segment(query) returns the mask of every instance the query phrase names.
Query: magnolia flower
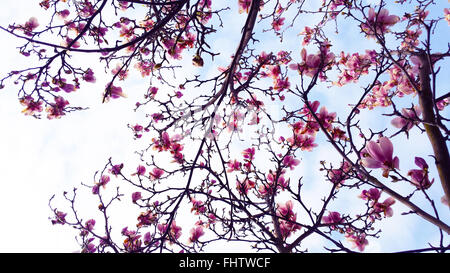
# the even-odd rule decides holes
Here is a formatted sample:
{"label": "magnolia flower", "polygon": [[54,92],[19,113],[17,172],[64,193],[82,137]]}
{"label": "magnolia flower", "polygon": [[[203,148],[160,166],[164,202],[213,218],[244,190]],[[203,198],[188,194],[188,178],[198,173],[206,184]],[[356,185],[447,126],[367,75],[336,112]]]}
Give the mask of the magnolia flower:
{"label": "magnolia flower", "polygon": [[238,0],[239,12],[240,13],[248,13],[252,2],[251,0]]}
{"label": "magnolia flower", "polygon": [[393,209],[390,207],[395,203],[395,199],[391,197],[390,197],[381,203],[378,203],[378,202],[374,204],[374,213],[378,213],[376,214],[383,212],[386,218],[387,217],[391,217],[393,214]]}
{"label": "magnolia flower", "polygon": [[92,71],[93,70],[89,68],[85,73],[83,76],[83,80],[85,80],[87,82],[95,83],[96,81],[96,77],[95,79],[94,72]]}
{"label": "magnolia flower", "polygon": [[141,193],[142,192],[135,192],[133,193],[132,194],[132,202],[135,203],[142,198]]}
{"label": "magnolia flower", "polygon": [[54,218],[51,222],[53,225],[58,224],[64,225],[66,222],[65,218],[67,214],[67,213],[62,212],[60,211],[56,211],[55,214],[55,220]]}
{"label": "magnolia flower", "polygon": [[190,234],[191,232],[191,236],[189,238],[189,242],[192,243],[197,242],[200,237],[204,235],[204,232],[202,227],[201,226],[197,226],[197,227],[191,229]]}
{"label": "magnolia flower", "polygon": [[341,222],[342,218],[339,212],[329,212],[328,216],[323,216],[322,219],[322,223],[327,224],[336,224],[340,222]]}
{"label": "magnolia flower", "polygon": [[131,174],[134,175],[132,176],[136,175],[140,176],[145,174],[146,170],[146,168],[144,166],[140,165],[137,168],[136,173]]}
{"label": "magnolia flower", "polygon": [[381,195],[381,191],[375,188],[371,188],[371,189],[367,191],[368,190],[363,190],[362,193],[358,196],[364,200],[371,200],[377,202],[377,201]]}
{"label": "magnolia flower", "polygon": [[415,157],[415,164],[421,169],[413,169],[407,172],[408,176],[411,176],[411,180],[410,182],[419,189],[427,189],[433,184],[434,180],[433,178],[430,182],[428,175],[428,170],[429,166],[428,165],[423,158],[419,157]]}
{"label": "magnolia flower", "polygon": [[346,234],[347,240],[351,242],[353,246],[351,247],[354,248],[358,248],[359,251],[364,251],[366,245],[368,245],[368,241],[365,234],[353,235],[355,234]]}
{"label": "magnolia flower", "polygon": [[244,158],[245,159],[250,161],[254,159],[255,153],[255,149],[256,148],[253,147],[245,149],[242,153]]}
{"label": "magnolia flower", "polygon": [[95,225],[96,221],[93,219],[89,219],[91,220],[86,221],[85,225],[87,230],[90,231],[92,231]]}
{"label": "magnolia flower", "polygon": [[383,168],[383,176],[386,177],[388,176],[390,170],[397,169],[399,168],[399,161],[398,157],[393,157],[393,146],[390,140],[385,137],[381,137],[377,142],[373,141],[369,141],[366,146],[361,152],[362,158],[362,163],[365,167],[370,168]]}
{"label": "magnolia flower", "polygon": [[387,32],[389,27],[394,25],[401,19],[397,16],[393,15],[389,15],[389,11],[387,9],[383,9],[378,13],[376,13],[374,8],[370,8],[368,14],[367,23],[362,24],[361,26],[364,32],[370,37],[376,34],[381,35]]}
{"label": "magnolia flower", "polygon": [[38,21],[36,17],[32,17],[23,25],[21,25],[26,36],[32,36],[32,31],[38,27],[39,25]]}
{"label": "magnolia flower", "polygon": [[290,168],[290,170],[292,170],[296,167],[295,166],[299,165],[300,161],[301,160],[296,159],[292,156],[287,156],[283,159],[283,163],[285,166]]}
{"label": "magnolia flower", "polygon": [[408,131],[418,122],[414,121],[421,115],[421,110],[420,108],[417,104],[413,109],[408,109],[404,108],[402,109],[402,113],[403,117],[397,117],[392,120],[391,123],[394,127],[402,129],[403,127],[407,131]]}
{"label": "magnolia flower", "polygon": [[236,188],[239,192],[242,195],[246,195],[248,194],[248,190],[254,188],[256,184],[252,181],[248,179],[243,180],[242,182],[238,180],[236,182]]}
{"label": "magnolia flower", "polygon": [[158,179],[161,178],[161,177],[164,173],[165,172],[161,169],[155,167],[150,173],[150,176],[152,180]]}

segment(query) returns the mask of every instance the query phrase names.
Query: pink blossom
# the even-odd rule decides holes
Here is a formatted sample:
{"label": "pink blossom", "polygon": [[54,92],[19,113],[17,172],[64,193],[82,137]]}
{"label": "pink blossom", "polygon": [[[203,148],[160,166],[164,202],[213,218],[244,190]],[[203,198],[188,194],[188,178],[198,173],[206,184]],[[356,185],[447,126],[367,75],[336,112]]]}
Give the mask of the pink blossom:
{"label": "pink blossom", "polygon": [[352,244],[352,248],[358,248],[359,251],[364,251],[366,245],[368,245],[368,241],[366,238],[366,234],[363,233],[358,235],[350,234],[346,234],[347,240],[351,242]]}
{"label": "pink blossom", "polygon": [[191,236],[189,238],[189,242],[192,243],[197,242],[200,237],[204,235],[204,232],[202,227],[201,226],[197,226],[197,227],[192,228],[190,232]]}
{"label": "pink blossom", "polygon": [[273,89],[281,92],[282,91],[288,89],[289,89],[290,85],[289,79],[287,76],[285,79],[279,78],[278,77],[275,81],[274,79],[274,84]]}
{"label": "pink blossom", "polygon": [[[342,218],[339,212],[329,212],[328,216],[323,216],[322,219],[322,223],[327,224],[339,224],[342,220]],[[331,228],[333,229],[336,227],[333,225],[331,225]]]}
{"label": "pink blossom", "polygon": [[420,157],[415,157],[415,164],[421,169],[413,169],[408,171],[407,175],[412,177],[410,182],[419,189],[427,189],[433,184],[434,180],[433,178],[430,182],[430,180],[428,176],[428,170],[429,166],[428,165],[424,159]]}
{"label": "pink blossom", "polygon": [[358,196],[364,200],[371,200],[377,202],[379,198],[381,195],[381,191],[380,191],[376,188],[371,188],[371,189],[367,191],[368,190],[363,190],[361,194]]}
{"label": "pink blossom", "polygon": [[66,222],[65,218],[67,214],[67,213],[62,212],[60,211],[56,211],[55,214],[55,219],[52,219],[51,223],[54,224],[52,225],[59,224],[64,225]]}
{"label": "pink blossom", "polygon": [[88,240],[84,242],[84,245],[81,251],[81,253],[94,253],[97,249],[94,243],[91,242],[93,242],[95,238],[89,238]]}
{"label": "pink blossom", "polygon": [[91,220],[86,221],[85,226],[88,231],[92,231],[94,228],[96,221],[93,219],[89,219]]}
{"label": "pink blossom", "polygon": [[283,17],[275,19],[274,19],[272,23],[272,27],[275,31],[279,31],[281,28],[281,27],[284,23],[285,18]]}
{"label": "pink blossom", "polygon": [[335,112],[331,113],[328,112],[325,106],[322,106],[320,109],[319,113],[317,113],[317,116],[320,122],[325,129],[331,129],[332,125],[333,120],[334,121],[336,117],[336,113]]}
{"label": "pink blossom", "polygon": [[131,174],[134,175],[136,175],[141,176],[145,174],[146,170],[145,166],[139,165],[137,168],[136,173]]}
{"label": "pink blossom", "polygon": [[139,228],[143,226],[148,226],[156,222],[157,216],[157,215],[150,210],[149,210],[145,212],[144,212],[139,215],[137,219],[138,221],[137,227]]}
{"label": "pink blossom", "polygon": [[236,182],[236,187],[240,194],[242,195],[246,195],[248,194],[248,190],[254,188],[256,184],[252,181],[248,179],[243,180],[242,182],[238,180]]}
{"label": "pink blossom", "polygon": [[151,241],[151,234],[152,233],[148,232],[144,234],[144,243],[145,245],[149,245]]}
{"label": "pink blossom", "polygon": [[390,207],[395,203],[395,199],[391,197],[390,197],[381,203],[378,203],[378,202],[374,204],[374,210],[373,212],[378,214],[382,212],[384,213],[385,217],[391,217],[393,214],[393,209]]}
{"label": "pink blossom", "polygon": [[115,68],[111,70],[111,73],[115,75],[120,79],[118,80],[125,80],[128,76],[128,70],[123,67],[119,64],[117,64]]}
{"label": "pink blossom", "polygon": [[92,71],[93,70],[89,68],[85,73],[83,76],[83,80],[85,80],[87,82],[95,83],[96,81],[96,77],[95,79],[94,72]]}
{"label": "pink blossom", "polygon": [[301,160],[296,159],[292,156],[287,156],[283,159],[283,163],[285,166],[290,168],[290,170],[292,170],[296,167],[295,166],[299,165],[300,161]]}
{"label": "pink blossom", "polygon": [[21,112],[24,113],[26,115],[34,115],[36,111],[37,112],[42,112],[43,108],[42,105],[42,101],[34,101],[34,99],[30,96],[28,95],[20,99],[20,103],[27,107]]}
{"label": "pink blossom", "polygon": [[439,111],[445,110],[444,109],[445,107],[450,104],[450,98],[447,98],[440,100],[436,102],[436,105]]}
{"label": "pink blossom", "polygon": [[417,105],[412,109],[408,109],[404,108],[402,109],[402,113],[403,117],[397,117],[392,120],[391,123],[394,127],[402,129],[405,128],[406,131],[409,131],[414,125],[418,123],[417,120],[420,115],[421,115],[421,111],[420,107]]}
{"label": "pink blossom", "polygon": [[32,17],[23,25],[22,26],[23,30],[26,36],[32,36],[32,31],[36,29],[39,25],[38,21],[36,17]]}
{"label": "pink blossom", "polygon": [[66,106],[70,103],[67,101],[62,97],[55,97],[55,103],[50,105],[46,108],[46,110],[48,113],[47,118],[50,119],[57,118],[57,119],[66,114],[64,112]]}
{"label": "pink blossom", "polygon": [[450,9],[446,8],[444,8],[444,11],[445,19],[448,23],[449,27],[450,25]]}
{"label": "pink blossom", "polygon": [[204,205],[203,201],[199,200],[194,199],[196,198],[191,197],[191,201],[192,205],[191,212],[195,211],[195,215],[197,215],[205,213],[206,209],[205,205]]}
{"label": "pink blossom", "polygon": [[235,160],[228,162],[227,165],[228,167],[227,172],[239,171],[240,169],[241,163],[239,161]]}
{"label": "pink blossom", "polygon": [[135,203],[142,198],[141,193],[142,192],[135,192],[133,193],[132,194],[132,202]]}
{"label": "pink blossom", "polygon": [[164,170],[160,169],[155,167],[150,173],[150,176],[152,180],[160,179],[163,174],[164,174]]}
{"label": "pink blossom", "polygon": [[251,7],[252,0],[238,0],[239,12],[239,13],[243,13],[244,12],[248,13],[249,11],[250,5]]}
{"label": "pink blossom", "polygon": [[255,148],[253,146],[252,148],[248,148],[246,149],[242,152],[244,159],[251,161],[254,159],[255,152]]}
{"label": "pink blossom", "polygon": [[293,204],[291,200],[289,200],[284,204],[278,204],[277,208],[276,215],[281,218],[279,221],[280,227],[280,231],[284,239],[288,237],[297,230],[298,230],[302,227],[296,223],[296,215],[293,211]]}
{"label": "pink blossom", "polygon": [[383,168],[383,176],[386,177],[388,176],[390,170],[397,169],[399,168],[399,161],[398,157],[393,157],[393,146],[391,142],[388,138],[384,137],[380,137],[378,142],[373,141],[369,141],[366,146],[361,152],[362,159],[362,163],[365,167],[372,168]]}
{"label": "pink blossom", "polygon": [[397,16],[393,15],[389,15],[389,11],[387,9],[383,9],[378,13],[376,13],[374,8],[370,8],[368,14],[367,23],[362,24],[361,26],[364,32],[370,37],[376,34],[381,35],[388,31],[389,27],[394,25],[401,19]]}
{"label": "pink blossom", "polygon": [[293,210],[293,202],[290,200],[283,204],[278,204],[277,213],[279,216],[287,219],[291,218],[294,214],[292,208]]}
{"label": "pink blossom", "polygon": [[[176,221],[174,220],[173,219],[169,232],[168,231],[169,239],[172,242],[178,239],[182,234],[182,229],[181,227],[176,225]],[[167,231],[167,224],[158,224],[157,227],[160,233],[163,234]]]}
{"label": "pink blossom", "polygon": [[124,166],[124,164],[123,163],[119,164],[113,165],[111,169],[110,170],[110,171],[112,174],[117,176],[117,175],[121,173],[121,170]]}
{"label": "pink blossom", "polygon": [[109,98],[117,99],[118,98],[122,97],[126,97],[126,96],[123,92],[121,87],[119,87],[115,86],[110,83],[106,85],[106,99],[109,100]]}
{"label": "pink blossom", "polygon": [[64,19],[70,15],[70,11],[68,9],[64,9],[64,10],[57,12],[58,16],[62,19]]}

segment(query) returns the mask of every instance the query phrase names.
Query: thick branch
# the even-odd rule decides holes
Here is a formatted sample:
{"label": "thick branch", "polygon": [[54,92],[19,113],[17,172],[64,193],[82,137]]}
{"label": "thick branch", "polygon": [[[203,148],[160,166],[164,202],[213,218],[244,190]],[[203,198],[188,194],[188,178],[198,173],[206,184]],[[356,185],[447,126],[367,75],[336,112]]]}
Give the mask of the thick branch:
{"label": "thick branch", "polygon": [[433,149],[435,158],[435,162],[444,192],[447,200],[450,200],[450,158],[448,149],[446,143],[446,141],[440,130],[436,125],[436,117],[434,111],[433,95],[429,76],[432,71],[431,65],[429,61],[428,55],[424,52],[418,55],[421,61],[420,73],[419,74],[421,89],[419,93],[419,103],[422,109],[423,119],[423,124]]}

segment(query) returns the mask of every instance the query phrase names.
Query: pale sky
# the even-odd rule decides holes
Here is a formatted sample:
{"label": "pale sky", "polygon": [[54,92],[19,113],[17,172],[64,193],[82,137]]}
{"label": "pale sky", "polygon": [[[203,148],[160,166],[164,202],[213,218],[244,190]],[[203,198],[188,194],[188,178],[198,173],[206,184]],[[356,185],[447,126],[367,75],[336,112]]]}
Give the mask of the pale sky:
{"label": "pale sky", "polygon": [[[72,229],[65,226],[52,226],[49,220],[51,212],[48,206],[48,199],[54,194],[60,195],[64,191],[70,191],[72,187],[80,187],[81,182],[91,185],[95,171],[102,169],[109,157],[119,160],[133,167],[138,160],[134,152],[143,146],[131,140],[132,134],[126,125],[141,117],[139,113],[132,111],[135,102],[140,99],[148,84],[137,77],[127,83],[128,98],[101,104],[101,97],[107,78],[97,73],[97,83],[84,85],[74,101],[91,108],[89,110],[73,113],[59,120],[34,119],[19,112],[23,109],[17,98],[17,89],[10,85],[0,91],[0,125],[2,129],[0,136],[0,252],[72,252],[78,248]],[[437,229],[417,217],[400,215],[406,209],[398,204],[394,204],[394,217],[382,220],[384,230],[379,240],[371,240],[365,252],[383,252],[424,247],[427,241],[436,244],[439,240]],[[328,185],[322,181],[322,173],[312,173],[307,170],[319,169],[319,161],[325,158],[330,162],[334,155],[330,155],[330,147],[321,145],[314,153],[301,155],[302,161],[295,173],[317,182],[305,188],[305,195],[312,205],[318,205],[320,200],[319,196],[328,189]],[[414,154],[426,158],[431,151],[425,135],[420,135],[416,129],[410,136],[415,142],[407,142],[400,138],[393,139],[395,154],[404,159],[401,163],[402,172],[414,167],[413,161],[407,162],[412,150]],[[4,32],[0,32],[0,38],[3,42],[0,46],[1,76],[10,71],[27,65],[27,59],[20,56],[15,48],[21,43]],[[14,21],[22,23],[32,16],[39,17],[42,13],[36,1],[25,9],[22,5],[17,5],[17,1],[3,0],[3,8],[0,14],[0,25],[4,26]],[[337,111],[344,111],[348,103],[333,90],[323,89],[318,93],[328,108]],[[333,45],[337,48],[356,51],[371,43],[363,39],[362,44],[348,44],[346,39]],[[312,251],[323,251],[322,245],[323,239],[313,236],[304,243]],[[370,120],[370,113],[362,113],[366,123],[378,129],[390,126],[385,120]],[[230,53],[236,48],[225,36],[216,40],[214,45],[222,47],[222,52],[228,44]],[[438,200],[443,195],[438,181],[430,190],[430,194]],[[356,198],[351,200],[338,200],[334,207],[352,207],[352,202],[362,202]],[[84,199],[82,207],[87,211],[96,209],[95,199]],[[237,20],[226,29],[228,34],[239,33],[241,21]],[[443,221],[450,223],[450,216],[442,205],[438,204]],[[246,248],[234,245],[230,248],[224,247],[223,251],[235,252]],[[302,45],[299,36],[284,43]],[[229,56],[225,55],[218,57],[220,61],[227,62]],[[448,79],[444,79],[438,86],[448,86]],[[432,177],[437,177],[435,167],[431,168]],[[442,73],[448,75],[449,69],[445,66]],[[443,31],[448,35],[448,28]],[[299,52],[292,55],[299,57]],[[427,162],[432,162],[428,156]],[[85,61],[92,62],[92,58]]]}

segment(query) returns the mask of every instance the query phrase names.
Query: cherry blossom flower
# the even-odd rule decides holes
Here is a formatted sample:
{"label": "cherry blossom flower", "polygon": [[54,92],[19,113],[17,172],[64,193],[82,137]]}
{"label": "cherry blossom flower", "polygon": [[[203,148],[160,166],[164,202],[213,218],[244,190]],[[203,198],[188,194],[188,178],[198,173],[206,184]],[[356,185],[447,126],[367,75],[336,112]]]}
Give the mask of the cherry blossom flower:
{"label": "cherry blossom flower", "polygon": [[386,178],[391,170],[399,168],[399,160],[397,156],[393,157],[393,146],[391,142],[388,138],[384,137],[380,137],[378,142],[373,141],[369,141],[366,146],[361,152],[362,159],[362,163],[365,167],[372,168],[383,168],[383,176]]}

